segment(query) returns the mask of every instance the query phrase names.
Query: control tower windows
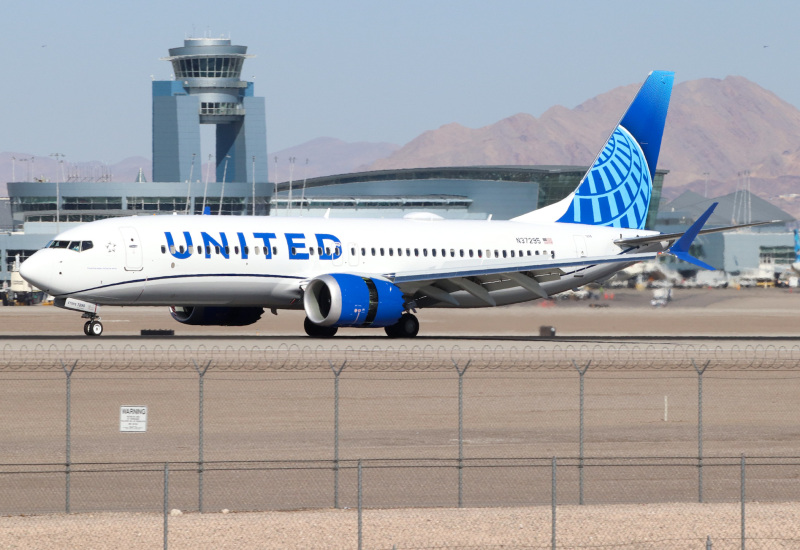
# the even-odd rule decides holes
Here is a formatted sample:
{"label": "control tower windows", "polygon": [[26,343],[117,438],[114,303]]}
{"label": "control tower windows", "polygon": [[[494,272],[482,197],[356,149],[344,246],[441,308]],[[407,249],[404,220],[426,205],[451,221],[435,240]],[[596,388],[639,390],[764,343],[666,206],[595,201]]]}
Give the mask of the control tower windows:
{"label": "control tower windows", "polygon": [[215,57],[202,57],[186,58],[173,60],[173,68],[176,78],[180,79],[185,78],[239,78],[240,76],[244,58],[238,57],[229,57],[217,56]]}

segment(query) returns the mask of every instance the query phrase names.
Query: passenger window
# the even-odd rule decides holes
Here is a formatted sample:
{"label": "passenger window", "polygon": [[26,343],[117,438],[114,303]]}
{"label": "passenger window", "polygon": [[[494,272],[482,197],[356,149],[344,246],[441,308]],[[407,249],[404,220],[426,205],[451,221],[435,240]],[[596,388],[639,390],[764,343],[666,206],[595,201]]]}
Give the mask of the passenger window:
{"label": "passenger window", "polygon": [[354,256],[356,255],[356,251],[355,247],[351,247],[351,255]]}
{"label": "passenger window", "polygon": [[247,246],[245,246],[243,250],[245,255],[249,255],[249,247]]}
{"label": "passenger window", "polygon": [[531,251],[529,250],[527,250],[527,256],[531,256]]}
{"label": "passenger window", "polygon": [[321,256],[323,255],[323,252],[322,247],[318,247],[318,255]]}
{"label": "passenger window", "polygon": [[535,252],[535,256],[536,254],[537,256],[540,255],[540,254],[539,250],[536,250]]}
{"label": "passenger window", "polygon": [[175,254],[176,250],[174,245],[170,245],[169,249],[171,254]]}
{"label": "passenger window", "polygon": [[419,255],[419,249],[415,248],[414,250],[414,254],[417,258]]}
{"label": "passenger window", "polygon": [[238,256],[239,252],[239,248],[237,245],[234,249],[236,255],[237,254]]}
{"label": "passenger window", "polygon": [[402,248],[398,248],[397,251],[398,256],[402,256],[403,252],[403,249]]}
{"label": "passenger window", "polygon": [[371,248],[371,255],[374,256],[376,255],[376,250],[373,246],[373,248]]}
{"label": "passenger window", "polygon": [[296,249],[297,248],[293,247],[291,249],[291,255],[294,256],[296,255]]}
{"label": "passenger window", "polygon": [[389,248],[388,250],[389,252],[389,256],[393,256],[393,248]]}
{"label": "passenger window", "polygon": [[365,248],[362,247],[361,250],[361,256],[365,256],[366,254]]}
{"label": "passenger window", "polygon": [[423,256],[427,257],[428,253],[427,248],[424,248],[423,251]]}
{"label": "passenger window", "polygon": [[202,254],[202,246],[197,246],[197,252],[198,254]]}
{"label": "passenger window", "polygon": [[[273,246],[272,249],[273,256],[275,256],[278,254],[278,250],[276,246]],[[266,256],[267,249],[265,246],[265,254]]]}
{"label": "passenger window", "polygon": [[406,256],[410,256],[411,255],[410,250],[409,248],[406,248]]}
{"label": "passenger window", "polygon": [[506,258],[507,256],[507,251],[505,250],[503,250],[502,253],[503,258]]}
{"label": "passenger window", "polygon": [[479,258],[482,258],[482,250],[479,249],[477,252]]}
{"label": "passenger window", "polygon": [[555,256],[555,251],[553,250],[551,250],[551,258],[553,258],[554,260]]}
{"label": "passenger window", "polygon": [[314,254],[314,247],[310,247],[308,253],[309,251],[309,256],[313,256]]}
{"label": "passenger window", "polygon": [[455,251],[456,250],[452,249],[450,251],[450,256],[453,257],[455,256]]}
{"label": "passenger window", "polygon": [[431,252],[433,257],[436,257],[437,250],[434,247]]}
{"label": "passenger window", "polygon": [[161,250],[162,254],[165,254],[166,252],[166,247],[165,245],[161,245]]}
{"label": "passenger window", "polygon": [[254,251],[254,253],[256,256],[259,255],[260,251],[260,247],[259,246],[255,246]]}
{"label": "passenger window", "polygon": [[515,257],[515,252],[516,251],[512,250],[511,249],[510,254],[512,258]]}
{"label": "passenger window", "polygon": [[460,249],[459,254],[460,252],[460,257],[464,257],[464,250],[462,249]]}
{"label": "passenger window", "polygon": [[182,255],[184,252],[184,247],[182,244],[179,248],[179,251]]}
{"label": "passenger window", "polygon": [[220,248],[219,246],[215,246],[215,252],[216,254],[220,254]]}
{"label": "passenger window", "polygon": [[467,252],[469,253],[469,257],[472,258],[473,256],[473,250],[471,249]]}
{"label": "passenger window", "polygon": [[495,258],[499,258],[499,254],[498,250],[495,250],[494,253]]}

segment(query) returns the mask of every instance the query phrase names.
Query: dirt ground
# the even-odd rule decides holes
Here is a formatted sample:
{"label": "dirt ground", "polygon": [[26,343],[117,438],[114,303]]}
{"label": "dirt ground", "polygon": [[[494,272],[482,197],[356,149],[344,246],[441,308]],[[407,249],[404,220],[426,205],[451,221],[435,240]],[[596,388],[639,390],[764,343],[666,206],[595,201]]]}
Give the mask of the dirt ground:
{"label": "dirt ground", "polygon": [[[557,336],[781,336],[794,337],[800,333],[800,289],[744,288],[740,289],[673,289],[673,299],[666,307],[658,308],[651,306],[652,291],[616,289],[601,293],[598,299],[580,300],[537,301],[511,306],[467,310],[425,309],[418,312],[421,326],[419,338],[433,338],[438,336],[499,337],[537,337],[541,326],[555,326]],[[302,325],[304,314],[300,311],[279,311],[277,316],[267,311],[257,323],[244,327],[203,327],[182,325],[171,319],[167,308],[103,307],[101,313],[106,336],[138,335],[142,329],[173,329],[176,336],[256,336],[275,338],[304,336]],[[83,336],[80,313],[46,306],[0,307],[0,343],[4,336],[41,335]],[[341,329],[338,335],[352,338],[384,337],[382,329]]]}

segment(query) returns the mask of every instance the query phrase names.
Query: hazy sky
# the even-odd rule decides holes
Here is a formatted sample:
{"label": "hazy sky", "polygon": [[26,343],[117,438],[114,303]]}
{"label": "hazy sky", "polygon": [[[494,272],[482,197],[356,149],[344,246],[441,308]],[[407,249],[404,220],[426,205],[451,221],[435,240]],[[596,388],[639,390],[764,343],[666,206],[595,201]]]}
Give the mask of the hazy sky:
{"label": "hazy sky", "polygon": [[245,61],[242,78],[255,81],[256,95],[266,97],[269,151],[275,151],[326,135],[349,141],[386,141],[402,145],[423,132],[451,122],[479,128],[521,111],[537,116],[556,103],[571,108],[596,95],[622,85],[641,82],[652,68],[675,70],[677,82],[707,77],[744,76],[800,108],[800,30],[800,1],[606,1],[464,0],[384,1],[378,0],[225,2],[200,0],[111,2],[107,0],[43,1],[31,3],[3,1],[3,64],[0,151],[46,155],[57,152],[74,161],[99,160],[112,163],[137,154],[151,159],[151,79],[171,79],[171,64],[160,59],[190,36],[227,36],[257,57]]}

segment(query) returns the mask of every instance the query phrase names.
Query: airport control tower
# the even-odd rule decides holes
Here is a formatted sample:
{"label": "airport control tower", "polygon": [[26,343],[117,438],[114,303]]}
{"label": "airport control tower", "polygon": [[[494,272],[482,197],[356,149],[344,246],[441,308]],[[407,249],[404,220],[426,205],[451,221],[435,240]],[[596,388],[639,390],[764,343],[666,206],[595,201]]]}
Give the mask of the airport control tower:
{"label": "airport control tower", "polygon": [[254,84],[240,79],[243,63],[247,56],[247,47],[232,45],[229,38],[190,38],[184,40],[184,46],[169,49],[170,56],[164,59],[172,63],[175,81],[153,81],[153,182],[184,182],[201,178],[201,147],[200,124],[216,124],[216,181],[239,182],[267,182],[267,162],[265,104],[263,97],[254,97]]}

